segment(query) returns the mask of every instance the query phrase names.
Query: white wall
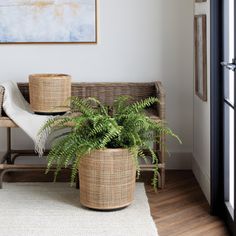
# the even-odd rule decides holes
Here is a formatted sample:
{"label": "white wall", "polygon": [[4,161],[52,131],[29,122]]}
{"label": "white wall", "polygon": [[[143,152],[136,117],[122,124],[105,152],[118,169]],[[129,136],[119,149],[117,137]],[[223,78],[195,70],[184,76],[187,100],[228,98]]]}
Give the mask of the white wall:
{"label": "white wall", "polygon": [[[193,2],[188,0],[99,0],[99,41],[97,45],[6,45],[0,45],[0,81],[6,80],[25,81],[30,73],[70,73],[74,80],[84,82],[105,81],[129,81],[140,82],[161,80],[166,88],[167,96],[167,119],[170,125],[183,141],[183,146],[174,141],[170,141],[169,150],[175,153],[183,153],[183,169],[190,161],[193,145],[193,113],[192,94],[193,86],[192,73],[193,69],[192,22]],[[18,130],[14,136],[14,145],[18,147],[28,147],[32,145],[30,140]],[[4,131],[0,132],[0,151],[5,147]]]}
{"label": "white wall", "polygon": [[208,201],[210,202],[210,1],[208,0],[207,3],[200,3],[202,4],[195,3],[195,14],[207,14],[207,91],[208,97],[207,102],[204,102],[195,95],[194,98],[194,135],[193,164],[192,168],[195,175]]}

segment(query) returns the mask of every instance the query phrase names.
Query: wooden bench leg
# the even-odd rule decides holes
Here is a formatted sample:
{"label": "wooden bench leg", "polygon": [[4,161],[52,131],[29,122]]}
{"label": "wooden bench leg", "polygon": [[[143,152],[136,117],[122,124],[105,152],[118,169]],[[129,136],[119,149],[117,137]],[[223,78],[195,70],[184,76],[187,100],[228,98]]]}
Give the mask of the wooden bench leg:
{"label": "wooden bench leg", "polygon": [[7,128],[7,150],[9,154],[8,155],[6,160],[7,162],[7,164],[12,164],[11,157],[11,128]]}
{"label": "wooden bench leg", "polygon": [[79,177],[77,173],[76,182],[76,189],[80,189]]}
{"label": "wooden bench leg", "polygon": [[4,155],[0,163],[1,164],[3,164],[7,162],[7,159],[9,161],[11,154],[8,150]]}
{"label": "wooden bench leg", "polygon": [[[161,163],[165,163],[165,144],[164,146],[166,139],[164,134],[162,134],[161,137],[161,143],[163,144],[160,148],[160,154],[161,158],[160,159]],[[163,189],[165,186],[165,164],[161,170],[161,188]]]}
{"label": "wooden bench leg", "polygon": [[1,164],[5,163],[10,164],[12,164],[11,155],[11,128],[8,127],[7,130],[7,150],[3,157],[2,162],[1,160]]}
{"label": "wooden bench leg", "polygon": [[3,177],[6,172],[6,170],[0,170],[0,189],[2,189],[3,181]]}
{"label": "wooden bench leg", "polygon": [[163,165],[161,166],[163,167],[159,168],[158,177],[158,188],[159,188],[163,189],[165,185],[165,150],[164,145],[165,141],[165,137],[162,133],[161,135],[162,136],[158,138],[161,140],[157,140],[157,141],[153,143],[153,149],[156,154],[157,154],[158,158],[159,164]]}

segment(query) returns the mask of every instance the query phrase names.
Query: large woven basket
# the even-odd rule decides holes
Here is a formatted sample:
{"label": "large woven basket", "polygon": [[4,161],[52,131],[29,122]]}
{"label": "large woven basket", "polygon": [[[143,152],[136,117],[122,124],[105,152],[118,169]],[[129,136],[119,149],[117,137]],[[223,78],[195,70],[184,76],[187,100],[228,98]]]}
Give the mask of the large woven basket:
{"label": "large woven basket", "polygon": [[64,112],[68,110],[65,106],[65,102],[71,95],[71,78],[69,75],[59,74],[35,74],[29,76],[29,85],[30,103],[31,107],[34,112],[43,113],[55,113]]}
{"label": "large woven basket", "polygon": [[122,208],[131,204],[134,198],[134,194],[136,177],[136,169],[134,159],[131,154],[127,149],[105,149],[103,150],[96,150],[85,156],[81,159],[79,167],[80,195],[80,200],[81,204],[87,207],[95,209],[106,210],[113,209]]}

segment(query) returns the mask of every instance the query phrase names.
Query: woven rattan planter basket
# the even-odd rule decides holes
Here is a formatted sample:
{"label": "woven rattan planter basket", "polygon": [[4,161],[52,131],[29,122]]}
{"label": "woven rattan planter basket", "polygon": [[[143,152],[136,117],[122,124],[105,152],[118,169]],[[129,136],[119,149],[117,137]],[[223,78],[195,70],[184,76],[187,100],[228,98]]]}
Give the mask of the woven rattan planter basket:
{"label": "woven rattan planter basket", "polygon": [[64,112],[68,110],[65,106],[65,102],[68,97],[71,97],[71,78],[69,75],[59,74],[35,74],[29,76],[29,87],[30,101],[31,107],[34,112],[43,113],[55,113]]}
{"label": "woven rattan planter basket", "polygon": [[85,156],[81,159],[79,169],[80,193],[80,200],[81,204],[87,207],[95,209],[105,210],[122,208],[131,204],[134,198],[135,183],[136,177],[136,169],[134,161],[132,156],[127,149],[107,149],[103,150],[96,150]]}

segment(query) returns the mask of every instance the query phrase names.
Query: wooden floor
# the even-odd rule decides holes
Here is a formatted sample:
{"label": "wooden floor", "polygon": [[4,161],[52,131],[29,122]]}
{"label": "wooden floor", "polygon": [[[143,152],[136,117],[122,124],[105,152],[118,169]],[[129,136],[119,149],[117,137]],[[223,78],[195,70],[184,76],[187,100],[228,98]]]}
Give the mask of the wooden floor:
{"label": "wooden floor", "polygon": [[[211,216],[209,213],[209,206],[198,184],[191,171],[167,171],[166,176],[166,186],[164,190],[159,190],[156,194],[150,185],[150,173],[143,174],[141,181],[144,181],[151,210],[151,212],[158,229],[159,236],[229,236],[223,223],[219,218]],[[36,182],[45,181],[49,181],[53,179],[52,173],[45,175],[44,172],[40,173],[10,173],[6,175],[4,179],[8,181],[38,181]],[[59,177],[58,181],[62,181],[69,180],[69,172],[63,172]]]}
{"label": "wooden floor", "polygon": [[[148,182],[146,188],[152,215],[158,228],[159,236],[224,236],[228,235],[227,231],[224,224],[220,219],[209,214],[209,206],[198,184],[191,171],[167,171],[166,178],[166,186],[164,190],[159,190],[156,194]],[[145,183],[147,181],[145,177]]]}

